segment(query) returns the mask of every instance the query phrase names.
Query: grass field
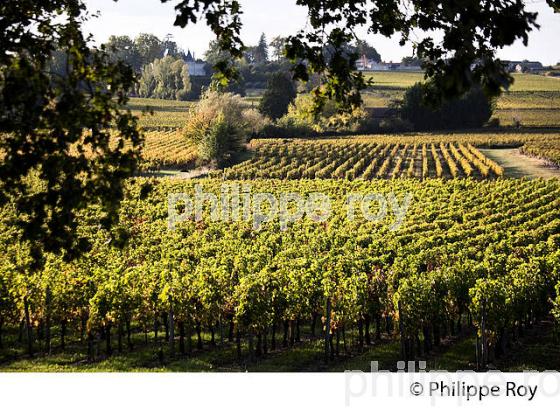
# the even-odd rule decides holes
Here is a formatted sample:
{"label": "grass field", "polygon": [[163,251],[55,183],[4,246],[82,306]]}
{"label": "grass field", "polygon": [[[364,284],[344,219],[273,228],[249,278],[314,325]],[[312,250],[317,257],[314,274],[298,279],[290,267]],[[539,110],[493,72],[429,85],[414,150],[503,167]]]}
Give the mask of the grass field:
{"label": "grass field", "polygon": [[[552,127],[560,125],[560,79],[528,74],[514,74],[515,83],[511,90],[499,98],[496,105],[497,109],[495,116],[505,126],[510,126],[520,122],[523,127]],[[128,107],[140,118],[140,125],[146,130],[171,130],[183,127],[189,110],[194,102],[169,101],[150,99],[132,98]],[[387,108],[393,101],[401,99],[406,89],[423,79],[423,74],[416,72],[376,72],[366,75],[374,80],[375,84],[372,89],[364,91],[363,96],[365,108]],[[249,90],[246,99],[248,105],[257,105],[263,90]]]}
{"label": "grass field", "polygon": [[[556,127],[560,125],[560,78],[529,74],[513,74],[515,81],[512,87],[497,100],[495,116],[503,126],[510,126],[520,124],[525,127]],[[367,75],[368,78],[372,78],[375,84],[372,89],[364,92],[363,98],[366,108],[383,108],[389,106],[393,101],[401,99],[406,89],[423,79],[423,73],[391,72],[376,72]]]}
{"label": "grass field", "polygon": [[[378,71],[380,72],[367,73],[366,78],[374,80],[374,88],[383,89],[393,89],[402,90],[424,80],[424,74],[420,72],[390,72]],[[556,78],[533,74],[513,74],[514,82],[509,92],[560,92],[560,79]]]}

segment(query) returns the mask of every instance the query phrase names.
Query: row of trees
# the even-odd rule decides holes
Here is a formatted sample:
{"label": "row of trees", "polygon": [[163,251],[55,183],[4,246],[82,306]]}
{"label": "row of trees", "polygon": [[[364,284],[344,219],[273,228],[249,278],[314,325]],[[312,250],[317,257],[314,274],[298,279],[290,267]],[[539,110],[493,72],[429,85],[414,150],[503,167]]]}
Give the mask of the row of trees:
{"label": "row of trees", "polygon": [[143,33],[133,39],[128,36],[110,36],[105,45],[112,59],[123,62],[132,67],[137,74],[140,74],[145,66],[150,64],[156,60],[168,56],[179,58],[186,60],[188,56],[185,52],[178,47],[177,43],[169,37],[163,40],[152,34]]}
{"label": "row of trees", "polygon": [[191,83],[188,64],[181,58],[176,58],[171,56],[167,56],[161,59],[157,59],[143,68],[139,81],[138,93],[140,97],[146,97],[162,99],[188,100],[191,89]]}

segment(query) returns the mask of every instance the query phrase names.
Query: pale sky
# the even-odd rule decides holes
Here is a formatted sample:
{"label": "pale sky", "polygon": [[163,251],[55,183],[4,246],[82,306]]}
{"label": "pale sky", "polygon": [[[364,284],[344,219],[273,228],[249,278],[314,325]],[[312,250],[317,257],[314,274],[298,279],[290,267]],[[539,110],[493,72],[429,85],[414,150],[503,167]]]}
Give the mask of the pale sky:
{"label": "pale sky", "polygon": [[[85,26],[85,30],[94,35],[96,42],[105,42],[111,34],[135,36],[140,33],[152,33],[161,38],[168,34],[172,34],[175,40],[181,48],[195,52],[197,58],[201,58],[209,43],[214,37],[203,21],[195,26],[190,25],[183,29],[173,26],[175,13],[173,5],[179,1],[173,1],[163,4],[158,0],[120,0],[116,3],[112,0],[84,0],[90,12],[100,11],[100,17],[89,21]],[[242,18],[243,25],[242,38],[246,45],[256,44],[263,31],[269,40],[278,35],[286,36],[295,33],[306,25],[306,8],[296,5],[296,0],[241,0],[243,13]],[[554,14],[544,0],[529,0],[528,10],[539,12],[538,22],[541,26],[540,31],[532,31],[527,48],[521,42],[498,52],[498,56],[503,59],[512,60],[537,60],[546,65],[560,63],[560,47],[558,43],[560,36],[560,14]],[[384,61],[399,61],[413,52],[410,46],[402,48],[398,46],[398,37],[393,39],[360,33],[361,37],[377,48]]]}

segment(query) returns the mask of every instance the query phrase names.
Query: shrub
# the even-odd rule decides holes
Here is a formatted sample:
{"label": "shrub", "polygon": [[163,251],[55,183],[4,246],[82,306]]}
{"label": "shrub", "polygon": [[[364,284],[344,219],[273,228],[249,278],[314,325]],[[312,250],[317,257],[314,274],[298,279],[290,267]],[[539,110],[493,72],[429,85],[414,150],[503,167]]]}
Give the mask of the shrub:
{"label": "shrub", "polygon": [[414,125],[410,122],[401,118],[386,118],[381,121],[379,126],[381,131],[385,133],[403,133],[410,132],[414,131]]}
{"label": "shrub", "polygon": [[239,152],[242,148],[242,143],[243,139],[238,134],[239,130],[231,124],[226,121],[223,114],[219,114],[217,118],[211,123],[206,132],[204,137],[198,142],[198,149],[199,159],[205,163],[209,163],[216,161],[217,166],[222,166],[230,161],[232,156],[235,152]]}
{"label": "shrub", "polygon": [[241,97],[230,93],[222,93],[214,91],[206,91],[196,105],[192,107],[189,113],[184,131],[185,136],[196,145],[200,161],[207,163],[213,163],[219,166],[227,164],[238,153],[242,151],[250,138],[258,135],[268,123],[257,111],[246,107]]}
{"label": "shrub", "polygon": [[268,82],[267,88],[262,98],[259,109],[261,113],[275,120],[280,118],[288,113],[288,108],[297,96],[297,93],[295,85],[291,78],[289,78],[288,74],[279,72],[272,75]]}
{"label": "shrub", "polygon": [[289,125],[293,127],[302,127],[311,129],[316,133],[344,133],[367,132],[374,124],[369,114],[363,108],[356,109],[349,113],[338,111],[336,105],[333,101],[328,101],[319,116],[314,114],[314,103],[312,95],[308,94],[300,94],[290,106],[287,114],[278,121],[278,125]]}
{"label": "shrub", "polygon": [[424,100],[425,92],[427,85],[418,83],[409,89],[405,94],[403,101],[398,104],[399,113],[401,118],[412,123],[416,131],[424,131],[448,129],[480,128],[489,121],[493,113],[494,107],[493,101],[489,100],[480,88],[475,88],[462,97],[457,99],[446,101],[438,108],[433,108],[427,105]]}

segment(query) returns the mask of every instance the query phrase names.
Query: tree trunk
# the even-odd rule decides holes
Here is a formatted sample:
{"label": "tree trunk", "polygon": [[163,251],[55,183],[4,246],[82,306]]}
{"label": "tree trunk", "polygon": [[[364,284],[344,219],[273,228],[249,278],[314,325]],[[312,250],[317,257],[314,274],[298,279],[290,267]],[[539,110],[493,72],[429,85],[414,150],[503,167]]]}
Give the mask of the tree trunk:
{"label": "tree trunk", "polygon": [[200,350],[204,349],[203,348],[203,344],[201,332],[201,326],[200,322],[197,321],[196,324],[197,342],[197,348]]}
{"label": "tree trunk", "polygon": [[393,328],[393,324],[390,316],[388,314],[385,319],[385,322],[386,332],[389,336],[392,332]]}
{"label": "tree trunk", "polygon": [[83,344],[85,340],[86,327],[87,323],[87,318],[85,314],[81,314],[80,317],[80,340]]}
{"label": "tree trunk", "polygon": [[25,327],[25,320],[21,320],[19,324],[18,341],[19,344],[23,343],[23,335]]}
{"label": "tree trunk", "polygon": [[118,325],[118,353],[121,354],[122,354],[123,350],[123,343],[124,327],[122,321],[123,320],[119,320]]}
{"label": "tree trunk", "polygon": [[488,355],[487,347],[488,349],[486,334],[486,323],[485,304],[483,303],[482,309],[481,332],[482,337],[481,338],[481,362],[482,368],[486,368]]}
{"label": "tree trunk", "polygon": [[212,347],[216,346],[215,337],[215,331],[213,326],[211,325],[210,324],[211,339],[210,343]]}
{"label": "tree trunk", "polygon": [[407,339],[404,334],[403,317],[401,313],[401,307],[400,300],[398,304],[399,324],[399,330],[401,349],[401,358],[406,361],[408,358],[408,352]]}
{"label": "tree trunk", "polygon": [[156,317],[154,320],[154,343],[157,348],[158,342],[158,335],[159,323]]}
{"label": "tree trunk", "polygon": [[336,356],[338,357],[340,354],[340,331],[338,327],[336,330]]}
{"label": "tree trunk", "polygon": [[192,323],[189,322],[191,321],[187,321],[187,323],[185,324],[187,328],[187,354],[190,355],[192,354]]}
{"label": "tree trunk", "polygon": [[126,319],[126,327],[127,339],[127,343],[128,351],[131,352],[133,351],[133,345],[131,337],[131,323],[130,319]]}
{"label": "tree trunk", "polygon": [[268,327],[265,327],[263,334],[263,355],[267,355],[268,351]]}
{"label": "tree trunk", "polygon": [[301,341],[300,321],[299,317],[296,320],[296,326],[295,341],[298,343],[302,342]]}
{"label": "tree trunk", "polygon": [[331,344],[331,337],[330,333],[331,321],[331,303],[330,299],[327,299],[326,304],[326,314],[325,333],[324,331],[325,337],[325,347],[324,345],[325,353],[325,361],[328,362],[331,354],[329,353],[332,353]]}
{"label": "tree trunk", "polygon": [[94,361],[94,339],[93,335],[91,331],[88,331],[87,336],[87,342],[88,350],[87,357],[88,355],[88,360],[90,363]]}
{"label": "tree trunk", "polygon": [[253,362],[254,360],[254,348],[253,335],[250,330],[248,333],[248,346],[249,358],[249,362]]}
{"label": "tree trunk", "polygon": [[42,343],[44,339],[45,335],[45,328],[44,321],[41,319],[38,324],[37,329],[37,335],[36,339],[39,343],[39,349],[42,349]]}
{"label": "tree trunk", "polygon": [[439,347],[440,345],[441,338],[440,331],[440,326],[438,321],[434,321],[433,326],[433,342],[434,346]]}
{"label": "tree trunk", "polygon": [[49,285],[46,289],[45,305],[46,303],[45,316],[46,327],[45,350],[48,356],[52,353],[51,335],[51,302],[52,296]]}
{"label": "tree trunk", "polygon": [[271,350],[274,351],[276,350],[276,321],[273,321],[272,325],[271,342]]}
{"label": "tree trunk", "polygon": [[285,319],[284,324],[283,343],[282,343],[284,348],[288,347],[289,326],[289,321]]}
{"label": "tree trunk", "polygon": [[106,355],[111,357],[112,353],[111,334],[111,327],[112,327],[111,323],[108,323],[105,328],[105,332],[106,350]]}
{"label": "tree trunk", "polygon": [[381,340],[381,320],[382,318],[380,314],[376,315],[376,340]]}
{"label": "tree trunk", "polygon": [[314,338],[316,335],[316,326],[318,315],[318,314],[314,312],[312,316],[311,332],[311,336]]}
{"label": "tree trunk", "polygon": [[290,336],[289,340],[290,342],[290,347],[293,347],[295,343],[295,322],[294,320],[290,320],[289,322]]}
{"label": "tree trunk", "polygon": [[61,350],[65,350],[65,339],[66,335],[67,321],[62,319],[61,324],[60,345]]}
{"label": "tree trunk", "polygon": [[257,340],[255,352],[256,357],[261,357],[262,355],[262,335],[263,334],[259,333],[257,335]]}
{"label": "tree trunk", "polygon": [[370,315],[365,315],[365,340],[365,344],[369,346],[370,344],[371,346],[371,335],[370,333],[371,319]]}
{"label": "tree trunk", "polygon": [[241,342],[241,338],[239,328],[237,328],[236,331],[236,340],[237,356],[239,361],[241,361],[242,357]]}
{"label": "tree trunk", "polygon": [[165,340],[169,340],[169,327],[168,318],[168,314],[164,313],[162,313],[162,322],[164,326],[165,332]]}
{"label": "tree trunk", "polygon": [[30,318],[29,305],[27,297],[25,297],[24,300],[24,304],[25,320],[27,331],[27,348],[29,357],[33,357],[33,340],[32,327]]}
{"label": "tree trunk", "polygon": [[432,338],[429,325],[428,327],[426,324],[423,328],[424,344],[424,351],[426,354],[431,352],[432,348]]}
{"label": "tree trunk", "polygon": [[232,315],[229,322],[229,331],[228,338],[230,343],[232,343],[234,339],[234,324],[233,315]]}
{"label": "tree trunk", "polygon": [[360,319],[358,321],[358,343],[361,350],[363,349],[364,345],[364,340],[363,325],[363,321],[364,320]]}
{"label": "tree trunk", "polygon": [[179,329],[179,346],[180,354],[184,356],[186,352],[185,345],[185,329],[184,322],[180,321],[178,325]]}
{"label": "tree trunk", "polygon": [[3,319],[0,318],[0,350],[3,349],[3,336],[2,332],[3,328]]}
{"label": "tree trunk", "polygon": [[173,357],[175,353],[175,326],[174,317],[173,304],[171,300],[170,302],[170,308],[168,314],[168,326],[169,334],[168,338],[169,344],[169,354]]}

